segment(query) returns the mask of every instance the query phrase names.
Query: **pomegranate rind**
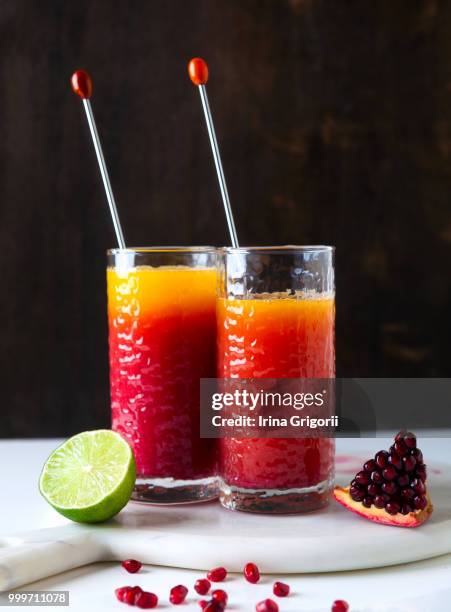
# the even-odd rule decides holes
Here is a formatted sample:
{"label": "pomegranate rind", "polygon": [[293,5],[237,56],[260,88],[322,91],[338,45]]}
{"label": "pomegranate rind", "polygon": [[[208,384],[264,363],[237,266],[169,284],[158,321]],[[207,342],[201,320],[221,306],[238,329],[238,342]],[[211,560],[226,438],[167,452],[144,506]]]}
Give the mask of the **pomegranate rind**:
{"label": "pomegranate rind", "polygon": [[333,494],[335,500],[348,510],[364,518],[373,522],[389,526],[409,528],[414,528],[423,524],[431,515],[433,511],[433,506],[428,494],[427,496],[428,504],[424,510],[416,510],[405,515],[398,513],[394,515],[390,515],[383,509],[373,507],[369,508],[365,508],[360,502],[353,501],[349,492],[349,487],[343,487],[335,486]]}

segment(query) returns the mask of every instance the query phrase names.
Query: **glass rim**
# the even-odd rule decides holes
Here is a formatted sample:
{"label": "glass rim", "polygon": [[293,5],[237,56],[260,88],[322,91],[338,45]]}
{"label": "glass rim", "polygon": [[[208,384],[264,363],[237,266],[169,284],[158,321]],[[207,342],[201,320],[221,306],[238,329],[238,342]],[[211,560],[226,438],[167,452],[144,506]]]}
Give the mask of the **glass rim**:
{"label": "glass rim", "polygon": [[148,247],[142,246],[144,247],[136,247],[116,248],[108,249],[105,254],[109,255],[138,254],[161,253],[208,253],[217,251],[217,247],[211,246],[156,246]]}
{"label": "glass rim", "polygon": [[335,246],[323,245],[281,245],[279,246],[252,246],[230,247],[219,247],[218,251],[228,254],[239,253],[282,254],[311,253],[331,253],[335,252]]}

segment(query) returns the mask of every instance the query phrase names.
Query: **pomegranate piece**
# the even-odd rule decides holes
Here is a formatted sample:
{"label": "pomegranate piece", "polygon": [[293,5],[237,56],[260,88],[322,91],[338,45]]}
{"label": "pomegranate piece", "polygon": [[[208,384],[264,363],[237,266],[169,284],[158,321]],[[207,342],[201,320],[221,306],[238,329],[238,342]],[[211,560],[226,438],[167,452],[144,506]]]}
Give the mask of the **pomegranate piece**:
{"label": "pomegranate piece", "polygon": [[129,586],[125,586],[117,589],[115,591],[116,598],[121,602],[125,602],[125,597],[128,592],[133,588]]}
{"label": "pomegranate piece", "polygon": [[227,575],[227,571],[226,569],[222,567],[218,567],[213,569],[208,572],[207,577],[211,582],[220,582],[224,581]]}
{"label": "pomegranate piece", "polygon": [[171,588],[169,599],[172,604],[177,605],[183,603],[188,593],[188,588],[183,585],[178,585]]}
{"label": "pomegranate piece", "polygon": [[121,565],[126,571],[130,573],[134,573],[138,572],[141,568],[142,567],[142,563],[141,562],[134,559],[127,559],[123,561],[122,561]]}
{"label": "pomegranate piece", "polygon": [[270,599],[266,599],[256,604],[256,612],[278,612],[279,610],[277,603]]}
{"label": "pomegranate piece", "polygon": [[274,583],[273,588],[273,593],[278,597],[285,597],[289,595],[290,591],[290,586],[287,584],[278,581]]}
{"label": "pomegranate piece", "polygon": [[416,446],[417,442],[415,435],[410,432],[402,431],[397,434],[394,443],[387,452],[383,450],[376,453],[375,458],[365,462],[363,469],[358,472],[347,488],[335,487],[334,492],[335,499],[347,509],[377,523],[402,527],[417,527],[426,521],[434,510],[427,492],[426,479],[426,467],[423,462],[423,455],[420,449]]}
{"label": "pomegranate piece", "polygon": [[158,603],[158,597],[154,593],[142,591],[135,598],[134,604],[138,607],[144,609],[149,609],[157,607]]}
{"label": "pomegranate piece", "polygon": [[256,564],[252,563],[247,563],[244,568],[243,574],[244,574],[245,579],[249,582],[253,584],[257,583],[260,579],[260,573],[258,568]]}
{"label": "pomegranate piece", "polygon": [[194,588],[197,593],[201,595],[206,595],[210,589],[211,585],[210,581],[206,579],[198,579],[195,583]]}
{"label": "pomegranate piece", "polygon": [[346,601],[342,600],[335,600],[332,605],[331,610],[331,612],[347,612],[349,609],[349,605]]}

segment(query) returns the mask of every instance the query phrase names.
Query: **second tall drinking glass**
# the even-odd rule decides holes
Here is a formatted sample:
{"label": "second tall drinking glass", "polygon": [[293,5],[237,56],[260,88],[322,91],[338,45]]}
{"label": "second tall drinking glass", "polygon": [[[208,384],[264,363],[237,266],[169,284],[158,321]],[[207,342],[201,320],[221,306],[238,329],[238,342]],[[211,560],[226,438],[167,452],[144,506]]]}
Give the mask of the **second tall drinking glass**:
{"label": "second tall drinking glass", "polygon": [[[287,247],[222,249],[220,260],[218,311],[218,377],[228,379],[329,379],[335,377],[334,324],[335,318],[333,248],[325,246]],[[326,504],[333,484],[334,460],[334,440],[326,437],[304,438],[232,438],[220,439],[221,502],[227,508],[254,512],[293,513],[317,509]]]}
{"label": "second tall drinking glass", "polygon": [[215,376],[216,364],[215,354],[216,326],[215,302],[216,294],[216,250],[209,247],[187,248],[159,248],[115,249],[108,252],[108,299],[112,425],[132,446],[137,464],[137,479],[133,499],[156,503],[174,503],[200,501],[217,497],[216,440],[199,439],[199,379]]}

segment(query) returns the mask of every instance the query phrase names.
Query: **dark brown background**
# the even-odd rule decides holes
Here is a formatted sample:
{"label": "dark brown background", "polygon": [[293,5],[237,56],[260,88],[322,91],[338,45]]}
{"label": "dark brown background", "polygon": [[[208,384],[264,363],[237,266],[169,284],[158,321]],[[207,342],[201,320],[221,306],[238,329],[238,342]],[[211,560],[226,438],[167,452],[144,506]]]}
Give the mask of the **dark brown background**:
{"label": "dark brown background", "polygon": [[354,0],[143,0],[139,2],[2,0],[0,4],[0,88],[1,390],[2,412],[0,436],[61,435],[109,423],[104,253],[115,241],[81,103],[70,93],[69,78],[74,69],[85,66],[94,76],[94,108],[128,244],[222,244],[228,239],[198,94],[187,79],[186,62],[194,55],[204,56],[211,66],[209,93],[242,244],[331,243],[337,246],[338,326],[338,373],[349,376],[450,376],[451,323],[451,3],[434,0]]}

